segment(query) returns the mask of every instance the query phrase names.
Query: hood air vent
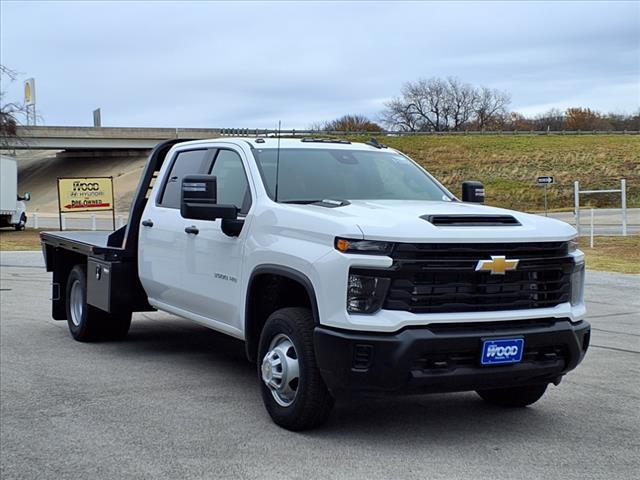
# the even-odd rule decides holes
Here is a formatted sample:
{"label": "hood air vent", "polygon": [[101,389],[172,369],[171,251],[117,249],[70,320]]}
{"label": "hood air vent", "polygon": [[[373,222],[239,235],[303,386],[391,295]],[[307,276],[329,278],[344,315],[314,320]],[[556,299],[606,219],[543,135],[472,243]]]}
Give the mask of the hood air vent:
{"label": "hood air vent", "polygon": [[522,224],[514,217],[509,215],[425,215],[420,217],[436,226],[461,227],[473,227],[496,226],[518,226]]}

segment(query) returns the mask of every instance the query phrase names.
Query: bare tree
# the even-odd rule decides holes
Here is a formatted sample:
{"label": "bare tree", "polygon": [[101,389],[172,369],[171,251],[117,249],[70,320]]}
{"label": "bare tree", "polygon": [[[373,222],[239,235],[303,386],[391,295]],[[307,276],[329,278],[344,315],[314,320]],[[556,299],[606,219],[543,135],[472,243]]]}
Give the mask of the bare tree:
{"label": "bare tree", "polygon": [[[0,90],[0,148],[6,149],[17,140],[20,141],[17,131],[17,127],[21,125],[20,118],[26,115],[27,110],[25,104],[14,102],[5,102],[6,92]],[[0,83],[4,84],[13,82],[17,77],[17,72],[3,65],[0,65]]]}
{"label": "bare tree", "polygon": [[320,131],[324,130],[324,125],[325,127],[326,122],[318,121],[314,121],[308,125],[308,130],[315,131]]}
{"label": "bare tree", "polygon": [[450,97],[446,81],[436,78],[420,79],[414,82],[408,82],[403,85],[400,96],[385,104],[385,110],[382,114],[383,121],[391,128],[407,131],[441,131],[449,129],[450,103]]}
{"label": "bare tree", "polygon": [[449,114],[448,101],[448,92],[446,82],[437,78],[421,79],[415,82],[408,82],[403,88],[402,94],[411,112],[418,117],[419,130],[426,130],[443,131],[448,129],[448,118]]}
{"label": "bare tree", "polygon": [[554,108],[544,113],[537,115],[534,119],[535,129],[541,131],[560,131],[564,129],[565,117],[564,113],[560,109]]}
{"label": "bare tree", "polygon": [[413,132],[418,131],[420,125],[417,117],[412,111],[411,107],[405,103],[403,98],[397,97],[385,103],[385,110],[382,112],[381,117],[382,121],[388,128],[408,132]]}
{"label": "bare tree", "polygon": [[505,112],[507,107],[510,103],[510,96],[507,92],[496,89],[491,89],[487,87],[481,87],[478,93],[478,97],[475,106],[475,121],[479,130],[485,129],[502,114]]}
{"label": "bare tree", "polygon": [[460,130],[475,122],[480,128],[484,128],[491,122],[497,121],[502,113],[506,113],[506,108],[510,102],[509,93],[484,87],[478,89],[454,77],[450,77],[445,80],[439,78],[421,79],[414,82],[408,82],[403,86],[400,97],[395,98],[386,104],[382,116],[384,122],[389,128],[394,129],[413,131],[437,131]]}
{"label": "bare tree", "polygon": [[478,94],[475,88],[469,84],[461,82],[459,79],[452,77],[447,78],[448,96],[448,116],[451,123],[450,128],[455,131],[459,130],[462,126],[468,123],[473,116],[476,103],[478,99]]}

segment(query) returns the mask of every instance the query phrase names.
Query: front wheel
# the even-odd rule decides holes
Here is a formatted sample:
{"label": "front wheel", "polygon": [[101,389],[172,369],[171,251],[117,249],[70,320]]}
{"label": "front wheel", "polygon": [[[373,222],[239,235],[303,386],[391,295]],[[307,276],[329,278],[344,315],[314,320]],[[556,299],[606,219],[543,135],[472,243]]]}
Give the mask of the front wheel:
{"label": "front wheel", "polygon": [[334,401],[326,387],[316,364],[313,343],[313,333],[314,323],[312,313],[306,308],[283,308],[273,313],[268,319],[261,334],[259,345],[258,372],[264,404],[274,422],[285,429],[296,431],[317,427],[326,421],[332,409]]}
{"label": "front wheel", "polygon": [[488,403],[504,407],[524,407],[532,404],[539,400],[544,394],[547,388],[547,384],[524,386],[515,387],[484,390],[477,391],[479,396]]}
{"label": "front wheel", "polygon": [[26,213],[22,213],[20,219],[18,223],[14,225],[15,230],[17,231],[21,231],[25,230],[27,221]]}

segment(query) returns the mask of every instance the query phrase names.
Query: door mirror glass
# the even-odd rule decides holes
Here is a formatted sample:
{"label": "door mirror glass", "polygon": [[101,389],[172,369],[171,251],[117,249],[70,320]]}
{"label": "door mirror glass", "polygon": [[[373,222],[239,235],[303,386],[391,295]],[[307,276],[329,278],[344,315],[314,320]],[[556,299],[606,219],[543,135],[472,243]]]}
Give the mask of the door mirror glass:
{"label": "door mirror glass", "polygon": [[216,176],[210,175],[188,175],[183,177],[181,188],[181,214],[183,218],[204,220],[227,219],[236,219],[238,210],[235,205],[217,205],[217,181]]}
{"label": "door mirror glass", "polygon": [[484,203],[485,197],[485,192],[484,187],[482,183],[477,181],[465,181],[462,185],[462,198],[463,202],[480,203]]}
{"label": "door mirror glass", "polygon": [[27,201],[31,200],[30,199],[30,194],[29,192],[25,192],[23,196],[22,195],[22,200]]}

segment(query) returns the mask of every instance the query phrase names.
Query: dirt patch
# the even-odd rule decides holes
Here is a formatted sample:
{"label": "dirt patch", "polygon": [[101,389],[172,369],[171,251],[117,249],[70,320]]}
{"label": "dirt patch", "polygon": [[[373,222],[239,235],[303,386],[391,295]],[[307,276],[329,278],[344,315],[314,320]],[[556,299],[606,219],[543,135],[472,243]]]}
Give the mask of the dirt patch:
{"label": "dirt patch", "polygon": [[44,230],[28,229],[22,231],[8,230],[0,230],[0,251],[32,251],[41,249],[40,238],[39,233]]}

